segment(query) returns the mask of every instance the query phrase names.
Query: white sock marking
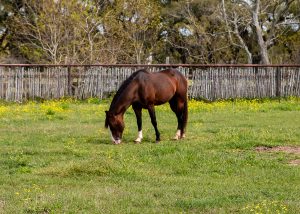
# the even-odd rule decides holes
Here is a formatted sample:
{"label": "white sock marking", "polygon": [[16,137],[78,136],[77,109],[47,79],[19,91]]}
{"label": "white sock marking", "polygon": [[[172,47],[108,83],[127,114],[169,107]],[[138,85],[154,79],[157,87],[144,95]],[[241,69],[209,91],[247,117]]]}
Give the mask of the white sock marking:
{"label": "white sock marking", "polygon": [[181,131],[178,129],[175,135],[174,140],[176,140],[180,139],[181,135]]}
{"label": "white sock marking", "polygon": [[140,143],[143,137],[142,130],[138,132],[138,136],[135,141],[136,142]]}

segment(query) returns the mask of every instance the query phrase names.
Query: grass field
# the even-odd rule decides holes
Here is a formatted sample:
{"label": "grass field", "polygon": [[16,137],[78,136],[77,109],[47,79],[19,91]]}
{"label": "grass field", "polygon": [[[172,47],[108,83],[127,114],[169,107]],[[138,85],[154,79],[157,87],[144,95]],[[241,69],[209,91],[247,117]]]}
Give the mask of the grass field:
{"label": "grass field", "polygon": [[70,100],[50,101],[39,103],[31,102],[24,104],[0,103],[0,213],[296,213],[300,213],[300,165],[289,165],[289,162],[300,159],[299,153],[273,152],[257,151],[257,147],[291,146],[300,147],[300,98],[291,98],[282,100],[242,100],[207,103],[196,101],[189,101],[189,120],[186,139],[179,141],[170,140],[176,132],[176,119],[167,105],[157,108],[157,118],[162,140],[160,144],[154,144],[155,136],[147,112],[143,112],[144,138],[142,144],[133,144],[137,131],[134,113],[130,107],[125,116],[126,126],[122,145],[113,145],[110,141],[110,135],[104,127],[104,110],[108,110],[109,100],[103,101],[93,99],[83,102]]}

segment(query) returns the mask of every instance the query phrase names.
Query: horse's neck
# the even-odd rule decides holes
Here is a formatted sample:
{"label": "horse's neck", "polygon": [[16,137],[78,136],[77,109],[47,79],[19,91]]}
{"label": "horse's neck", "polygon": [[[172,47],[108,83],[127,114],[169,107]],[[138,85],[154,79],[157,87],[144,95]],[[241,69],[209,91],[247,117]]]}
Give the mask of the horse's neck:
{"label": "horse's neck", "polygon": [[122,90],[121,95],[120,93],[119,95],[117,91],[118,96],[112,103],[110,111],[111,111],[116,115],[120,114],[124,114],[126,111],[135,100],[134,101],[135,94],[137,90],[138,85],[130,83],[123,89]]}
{"label": "horse's neck", "polygon": [[130,106],[132,103],[131,101],[127,99],[123,96],[121,97],[119,97],[111,107],[110,111],[114,113],[116,115],[122,114],[123,115]]}

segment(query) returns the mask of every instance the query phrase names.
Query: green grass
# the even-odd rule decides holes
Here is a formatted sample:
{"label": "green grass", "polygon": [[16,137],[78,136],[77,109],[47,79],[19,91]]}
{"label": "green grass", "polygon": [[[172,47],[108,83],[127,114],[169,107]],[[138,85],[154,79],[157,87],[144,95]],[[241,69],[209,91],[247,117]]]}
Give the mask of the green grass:
{"label": "green grass", "polygon": [[21,104],[4,103],[0,104],[0,213],[300,213],[300,166],[289,166],[289,161],[300,158],[297,154],[262,152],[255,151],[256,146],[265,146],[270,147],[283,145],[300,146],[300,101],[297,97],[281,100],[239,100],[208,103],[190,100],[189,120],[186,139],[179,141],[170,140],[176,132],[176,119],[167,105],[157,108],[157,118],[162,140],[160,144],[154,144],[155,136],[147,111],[143,112],[144,139],[142,143],[137,145],[133,143],[137,133],[134,113],[130,108],[125,117],[126,126],[122,145],[113,145],[110,141],[110,135],[104,127],[104,112],[108,107],[109,101],[98,101],[92,98],[86,102],[68,100]]}

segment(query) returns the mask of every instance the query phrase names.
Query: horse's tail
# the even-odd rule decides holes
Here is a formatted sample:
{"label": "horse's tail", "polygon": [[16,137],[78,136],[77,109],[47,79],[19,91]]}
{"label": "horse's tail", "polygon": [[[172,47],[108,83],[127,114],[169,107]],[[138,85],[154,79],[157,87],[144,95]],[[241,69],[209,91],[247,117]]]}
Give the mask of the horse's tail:
{"label": "horse's tail", "polygon": [[[183,111],[182,120],[183,124],[182,125],[182,129],[181,131],[182,135],[184,135],[184,132],[185,134],[188,118],[188,80],[186,78],[182,73],[181,75],[183,80],[181,81],[185,84],[183,84],[184,88],[183,87],[184,95],[184,102]],[[184,137],[184,136],[180,136],[183,137]]]}
{"label": "horse's tail", "polygon": [[186,99],[184,103],[183,118],[183,127],[182,125],[183,130],[181,131],[185,132],[187,124],[188,116],[188,99],[186,96]]}
{"label": "horse's tail", "polygon": [[181,116],[181,122],[182,120],[181,129],[181,137],[184,137],[184,134],[186,129],[188,118],[188,93],[187,95],[188,87],[188,81],[184,75],[177,70],[175,70],[177,73],[178,74],[177,79],[179,83],[179,88],[177,89],[179,92],[180,99],[184,101],[183,110]]}

